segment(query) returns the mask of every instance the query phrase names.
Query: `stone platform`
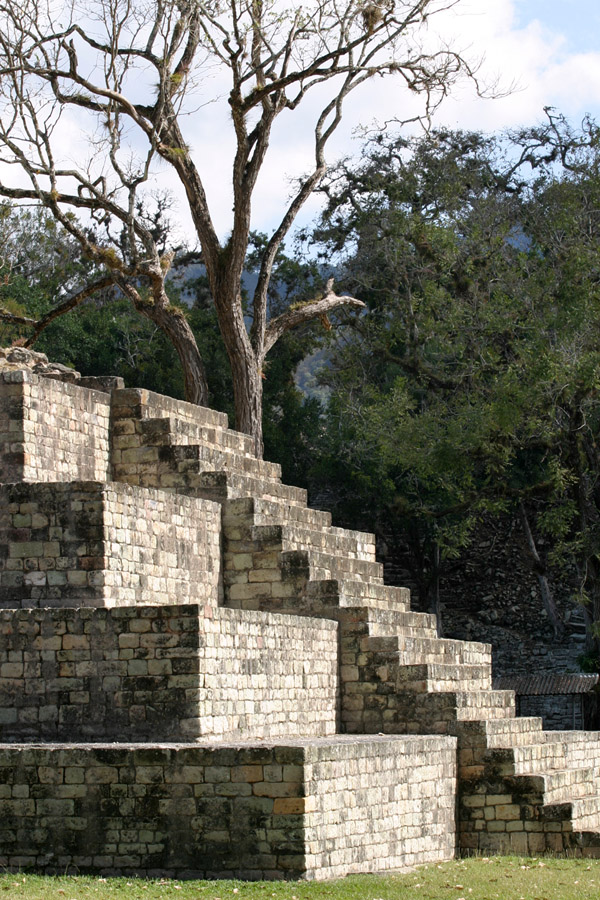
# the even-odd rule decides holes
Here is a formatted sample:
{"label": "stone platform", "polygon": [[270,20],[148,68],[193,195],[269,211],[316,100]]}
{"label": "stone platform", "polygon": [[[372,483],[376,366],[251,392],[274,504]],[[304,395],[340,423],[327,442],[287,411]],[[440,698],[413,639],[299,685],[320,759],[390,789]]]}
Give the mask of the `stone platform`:
{"label": "stone platform", "polygon": [[62,873],[70,869],[114,874],[187,877],[300,878],[330,878],[353,873],[402,869],[453,855],[455,846],[454,800],[455,780],[455,740],[442,737],[364,737],[358,738],[337,737],[278,743],[96,744],[0,745],[0,807],[2,811],[0,865],[16,868],[29,867]]}
{"label": "stone platform", "polygon": [[373,535],[333,527],[329,514],[308,508],[305,491],[282,484],[279,466],[254,458],[248,437],[230,430],[225,415],[140,390],[126,390],[109,380],[69,385],[20,370],[0,373],[0,701],[0,862],[5,866],[134,874],[229,875],[251,878],[327,878],[356,872],[396,870],[449,858],[459,851],[600,854],[599,735],[582,732],[545,733],[538,718],[516,718],[513,692],[492,690],[490,646],[438,638],[433,617],[411,611],[408,590],[385,586]]}

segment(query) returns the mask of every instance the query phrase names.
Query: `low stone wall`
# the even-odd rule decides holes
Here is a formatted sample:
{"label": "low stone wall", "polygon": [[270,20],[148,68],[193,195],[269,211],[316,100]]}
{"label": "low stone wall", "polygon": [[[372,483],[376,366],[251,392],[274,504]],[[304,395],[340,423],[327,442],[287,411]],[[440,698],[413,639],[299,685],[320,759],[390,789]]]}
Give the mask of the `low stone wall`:
{"label": "low stone wall", "polygon": [[205,736],[240,737],[259,739],[303,735],[330,735],[336,732],[337,704],[337,626],[332,622],[191,605],[186,606],[97,609],[38,609],[0,612],[0,737],[3,741],[192,740]]}
{"label": "low stone wall", "polygon": [[306,750],[304,775],[307,785],[311,784],[310,801],[314,807],[306,818],[307,870],[315,878],[335,878],[354,873],[396,870],[452,858],[455,854],[456,739],[451,737],[403,735],[397,738],[346,737],[341,744],[309,745]]}
{"label": "low stone wall", "polygon": [[[454,851],[455,741],[451,738],[337,738],[264,746],[246,744],[137,746],[59,745],[42,747],[0,746],[0,865],[16,869],[32,867],[63,873],[71,868],[108,874],[175,875],[179,877],[320,878],[384,869],[401,869],[425,862],[449,859]],[[314,841],[325,851],[314,853]]]}
{"label": "low stone wall", "polygon": [[13,484],[0,486],[0,608],[48,606],[124,606],[137,603],[158,604],[191,601],[218,603],[220,588],[220,506],[209,501],[115,483],[72,482],[49,484]]}
{"label": "low stone wall", "polygon": [[108,481],[110,476],[109,441],[110,395],[99,391],[42,377],[25,370],[0,372],[0,482],[46,482],[78,480]]}

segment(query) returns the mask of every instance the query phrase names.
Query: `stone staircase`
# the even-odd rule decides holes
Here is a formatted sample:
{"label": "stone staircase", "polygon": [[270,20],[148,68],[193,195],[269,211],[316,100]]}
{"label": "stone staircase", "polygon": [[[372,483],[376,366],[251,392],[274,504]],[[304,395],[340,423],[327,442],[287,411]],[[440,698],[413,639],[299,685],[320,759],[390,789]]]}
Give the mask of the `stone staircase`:
{"label": "stone staircase", "polygon": [[[253,457],[249,438],[228,428],[226,416],[142,390],[112,389],[107,426],[108,394],[52,385],[52,410],[42,380],[26,375],[9,382],[5,432],[16,430],[11,418],[27,407],[13,398],[31,395],[48,416],[63,402],[56,429],[77,428],[78,416],[64,417],[81,392],[86,416],[80,439],[96,441],[95,481],[80,481],[81,452],[62,458],[55,472],[37,464],[31,428],[23,428],[25,456],[36,464],[0,491],[4,506],[0,519],[0,723],[0,782],[11,783],[16,806],[6,810],[12,853],[0,848],[0,865],[48,865],[46,808],[55,810],[53,829],[66,834],[55,862],[95,871],[196,873],[261,877],[327,877],[445,859],[454,852],[566,852],[600,857],[599,734],[542,731],[540,718],[516,718],[514,693],[492,689],[490,645],[438,638],[434,616],[411,611],[409,591],[384,584],[372,534],[332,527],[330,514],[308,508],[306,491],[282,484],[280,467]],[[71,734],[74,743],[33,750],[17,741],[64,740]],[[119,845],[106,838],[103,828],[122,835]],[[453,847],[456,797],[458,842]],[[43,432],[45,447],[55,438]]]}
{"label": "stone staircase", "polygon": [[280,501],[293,506],[306,507],[307,499],[305,490],[281,484],[281,466],[258,459],[250,452],[251,443],[249,437],[227,428],[227,415],[181,402],[146,391],[134,389],[113,391],[111,409],[113,436],[111,451],[111,461],[114,480],[140,486],[158,488],[220,502],[230,498],[258,495],[273,501]]}
{"label": "stone staircase", "polygon": [[457,736],[459,752],[460,842],[462,851],[538,853],[569,850],[600,856],[600,735],[576,732],[544,733],[538,718],[515,718],[515,695],[510,691],[492,690],[490,645],[438,638],[433,616],[411,612],[408,591],[384,585],[382,567],[375,559],[375,535],[332,527],[329,513],[307,508],[305,493],[281,484],[279,467],[253,459],[247,439],[228,430],[222,421],[203,425],[174,417],[150,415],[155,398],[137,407],[136,452],[157,464],[125,472],[116,458],[115,477],[140,478],[139,482],[221,501],[224,544],[224,604],[232,608],[334,619],[340,626],[341,726],[348,733],[443,733]]}
{"label": "stone staircase", "polygon": [[460,843],[463,850],[536,854],[548,851],[573,853],[596,857],[600,855],[600,798],[598,794],[598,782],[600,758],[600,734],[593,732],[543,732],[540,718],[524,717],[462,723],[457,730],[459,741],[459,799]]}

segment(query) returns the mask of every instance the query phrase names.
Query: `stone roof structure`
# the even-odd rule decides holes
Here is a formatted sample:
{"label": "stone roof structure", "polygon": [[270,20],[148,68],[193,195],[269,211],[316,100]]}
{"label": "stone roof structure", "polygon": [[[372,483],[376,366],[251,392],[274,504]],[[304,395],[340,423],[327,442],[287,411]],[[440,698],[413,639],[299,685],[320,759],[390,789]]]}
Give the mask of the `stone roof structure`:
{"label": "stone roof structure", "polygon": [[494,679],[494,687],[498,689],[511,690],[517,694],[538,696],[547,695],[572,694],[585,694],[591,692],[598,684],[600,678],[599,674],[560,674],[551,673],[532,675],[504,676]]}

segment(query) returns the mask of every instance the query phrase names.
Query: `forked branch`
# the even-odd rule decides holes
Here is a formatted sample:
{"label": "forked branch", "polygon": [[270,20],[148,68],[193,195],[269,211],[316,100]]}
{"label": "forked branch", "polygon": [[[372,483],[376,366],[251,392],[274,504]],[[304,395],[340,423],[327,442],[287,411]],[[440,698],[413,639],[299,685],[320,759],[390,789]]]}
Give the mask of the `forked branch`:
{"label": "forked branch", "polygon": [[279,338],[287,331],[301,324],[319,317],[323,317],[340,308],[347,308],[362,309],[366,308],[366,304],[358,299],[348,296],[335,294],[333,290],[333,278],[327,282],[325,295],[321,299],[310,301],[292,307],[269,322],[265,334],[265,355]]}

